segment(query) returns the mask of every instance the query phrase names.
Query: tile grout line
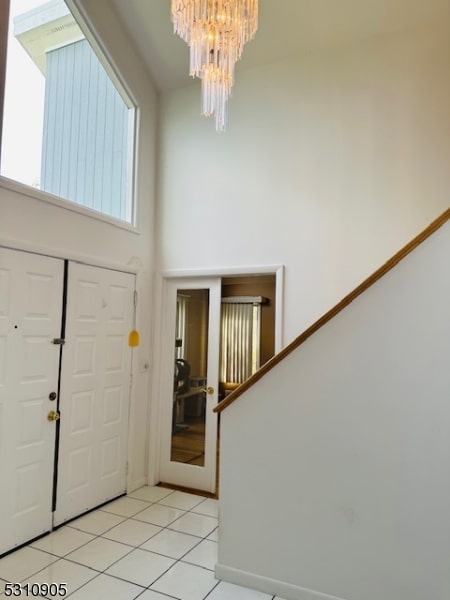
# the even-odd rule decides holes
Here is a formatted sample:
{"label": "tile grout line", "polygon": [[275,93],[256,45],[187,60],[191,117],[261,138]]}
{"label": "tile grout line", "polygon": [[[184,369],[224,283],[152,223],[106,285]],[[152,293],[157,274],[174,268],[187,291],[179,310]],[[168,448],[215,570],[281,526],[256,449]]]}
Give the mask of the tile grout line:
{"label": "tile grout line", "polygon": [[[203,541],[210,541],[217,544],[214,540],[208,540],[208,536],[212,534],[218,527],[217,526],[205,536],[179,531],[170,527],[171,525],[191,511],[180,509],[176,510],[183,510],[184,514],[177,517],[166,525],[157,524],[146,521],[141,521],[134,518],[140,511],[134,515],[127,516],[114,513],[107,513],[124,518],[121,522],[107,529],[100,533],[96,533],[77,528],[69,524],[64,526],[93,536],[93,538],[85,543],[61,556],[48,551],[30,546],[34,549],[51,555],[59,559],[64,559],[82,566],[87,566],[67,557],[72,553],[84,547],[96,539],[100,538],[127,546],[131,548],[131,551],[135,549],[140,549],[144,551],[175,560],[180,560],[183,558]],[[178,559],[161,553],[142,548],[143,545],[164,531],[165,530],[166,530],[196,538],[198,541]],[[109,531],[130,520],[134,520],[142,523],[146,523],[160,528],[160,530],[152,535],[141,543],[137,545],[121,541],[114,540],[105,536]],[[212,518],[216,518],[209,515],[202,514],[198,516],[206,516]],[[150,503],[150,507],[159,503]],[[38,573],[48,567],[45,567],[36,573]],[[129,554],[129,552],[122,557],[123,558]],[[165,505],[162,505],[168,508],[172,508]],[[187,563],[191,565],[196,563]],[[200,513],[192,513],[196,515]],[[202,565],[194,565],[198,567]],[[103,512],[108,512],[100,509]],[[115,564],[116,561],[110,565]]]}
{"label": "tile grout line", "polygon": [[[203,541],[207,540],[207,538],[211,533],[217,529],[218,525],[211,531],[207,535],[202,537],[192,534],[188,534],[170,528],[170,526],[178,520],[184,517],[187,513],[191,512],[194,514],[198,514],[200,513],[195,513],[191,510],[196,507],[207,498],[205,498],[195,505],[189,510],[179,509],[175,507],[171,507],[162,503],[165,497],[157,502],[153,504],[155,504],[163,506],[167,508],[173,508],[176,510],[183,510],[184,514],[169,522],[166,526],[162,526],[161,532],[162,531],[166,530],[187,535],[190,535],[194,537],[198,537],[199,541],[191,548],[187,551],[180,557],[176,559],[172,557],[168,557],[155,552],[154,553],[165,557],[175,561],[171,566],[162,573],[153,581],[146,587],[142,594],[146,591],[155,591],[150,589],[155,583],[165,575],[179,563],[186,564],[211,572],[212,570],[204,567],[200,565],[196,565],[182,560],[185,556],[195,548],[199,546]],[[216,584],[205,597],[206,598],[211,592],[221,582],[218,579]],[[157,536],[160,532],[159,532],[152,537],[148,539],[151,539]],[[215,517],[211,517],[208,515],[200,515],[201,516],[206,516],[212,518],[217,518]],[[146,543],[147,542],[142,542],[141,546]],[[141,549],[145,551],[147,549]]]}
{"label": "tile grout line", "polygon": [[218,586],[221,582],[223,580],[217,580],[217,584],[209,591],[203,599],[204,600],[206,600]]}
{"label": "tile grout line", "polygon": [[[217,517],[201,513],[196,513],[193,509],[197,508],[200,504],[210,498],[204,497],[197,503],[188,510],[170,506],[163,503],[164,500],[176,492],[176,489],[157,501],[144,500],[126,495],[122,497],[143,501],[149,505],[132,515],[122,515],[104,510],[105,505],[86,514],[94,514],[98,511],[124,518],[121,522],[114,525],[100,533],[95,533],[74,527],[71,523],[63,524],[52,532],[50,534],[66,527],[93,536],[93,538],[85,543],[61,556],[35,547],[30,544],[28,547],[48,555],[57,559],[55,561],[24,578],[21,581],[29,580],[45,570],[51,565],[55,564],[62,560],[87,568],[96,573],[94,577],[68,594],[68,597],[103,574],[143,588],[136,598],[140,596],[177,564],[180,563],[185,564],[211,572],[212,570],[206,567],[192,563],[183,560],[185,556],[197,547],[204,541],[208,541],[218,543],[214,540],[208,540],[208,536],[218,529],[218,524],[209,532],[204,536],[197,535],[175,530],[170,527],[178,520],[182,518],[188,513],[217,520]],[[116,527],[127,521],[132,520],[144,523],[135,517],[155,504],[167,508],[181,511],[185,514],[180,515],[168,523],[164,526],[145,521],[150,525],[160,527],[160,531],[157,532],[138,545],[134,545],[110,539],[103,536]],[[130,554],[137,549],[138,549],[174,560],[174,563],[146,587],[129,580],[110,574],[106,574],[107,570]],[[102,571],[78,562],[74,559],[68,558],[72,553],[84,547],[98,538],[103,539],[121,544],[130,548],[128,552],[115,561],[111,563]],[[180,557],[176,559],[169,556],[141,548],[140,547],[165,530],[172,531],[183,535],[187,535],[199,539],[196,543]],[[218,580],[216,585],[210,591],[205,598],[210,594],[213,589],[221,582]]]}
{"label": "tile grout line", "polygon": [[[202,537],[192,534],[188,534],[170,528],[170,526],[178,520],[184,517],[188,513],[193,511],[189,510],[180,509],[162,504],[161,500],[160,502],[154,503],[163,506],[167,508],[175,508],[175,510],[183,510],[184,514],[169,522],[166,526],[162,526],[161,532],[157,533],[149,539],[156,537],[160,533],[165,530],[171,531],[182,534],[187,535],[198,538],[198,542],[181,556],[177,559],[151,551],[148,552],[160,555],[175,561],[171,566],[162,573],[153,581],[148,585],[144,591],[155,591],[149,588],[153,585],[179,563],[186,564],[212,572],[212,570],[202,566],[187,562],[182,560],[185,556],[195,548],[199,546],[203,541],[211,541],[214,543],[218,543],[211,540],[207,540],[207,538],[211,533],[217,529],[218,525],[211,531],[207,535]],[[207,498],[205,498],[199,502],[199,503],[192,507],[193,509],[197,506]],[[215,589],[220,582],[220,580],[217,580],[217,583],[212,589]],[[201,516],[205,516],[209,517],[209,515],[198,515]],[[147,551],[145,548],[141,550]],[[143,542],[142,545],[148,542]],[[212,591],[210,590],[207,595]],[[198,514],[197,512],[192,514]],[[215,518],[214,516],[209,518]]]}
{"label": "tile grout line", "polygon": [[[28,547],[48,555],[53,556],[57,559],[52,563],[41,569],[22,579],[21,578],[21,583],[32,578],[36,576],[41,572],[46,570],[50,565],[53,565],[62,560],[66,560],[71,563],[90,569],[98,574],[88,581],[92,581],[118,561],[115,561],[112,563],[102,571],[81,563],[67,557],[70,555],[70,554],[84,547],[98,538],[107,539],[109,538],[102,538],[102,534],[106,533],[118,525],[130,519],[132,517],[124,517],[122,522],[114,525],[102,532],[98,534],[92,532],[88,532],[84,530],[74,527],[68,523],[67,525],[63,524],[59,527],[48,534],[49,536],[52,533],[64,528],[65,527],[70,527],[70,528],[93,536],[93,538],[76,548],[61,556],[55,554],[35,547],[31,543]],[[124,558],[130,554],[136,547],[128,544],[121,544],[130,547],[130,551],[125,554],[119,559]],[[67,596],[68,597],[73,593],[79,589],[80,589],[89,582],[86,583],[69,593]],[[95,514],[95,512],[103,510],[99,508],[88,512],[87,514]],[[156,503],[149,502],[149,506],[143,509],[144,510]],[[147,539],[151,539],[152,535]],[[117,516],[124,516],[122,515],[114,515]],[[110,501],[114,503],[114,500]],[[107,514],[113,514],[112,512]],[[78,518],[84,518],[82,516]],[[107,540],[110,541],[115,541],[113,540]]]}
{"label": "tile grout line", "polygon": [[[164,506],[166,508],[172,508],[175,510],[182,510],[184,514],[177,517],[164,526],[153,523],[148,523],[155,526],[161,527],[161,531],[157,532],[138,546],[131,546],[132,549],[126,554],[116,561],[112,563],[103,571],[97,573],[102,574],[106,574],[106,570],[127,556],[136,549],[140,549],[151,554],[155,554],[159,556],[163,556],[165,558],[169,558],[175,562],[169,567],[154,580],[144,588],[140,595],[144,593],[147,590],[151,591],[150,586],[154,585],[157,581],[169,572],[173,567],[179,563],[191,565],[191,566],[203,569],[210,572],[214,572],[212,570],[202,566],[194,563],[191,563],[181,560],[195,548],[199,546],[203,541],[210,541],[213,543],[218,543],[207,539],[210,534],[217,529],[218,525],[211,531],[207,535],[202,537],[194,534],[188,534],[170,528],[170,526],[178,520],[184,517],[188,513],[192,512],[192,514],[199,514],[199,516],[204,516],[216,519],[216,517],[212,517],[209,515],[205,515],[193,512],[192,509],[196,507],[207,498],[205,498],[195,505],[189,510],[182,509],[162,504],[162,501],[155,502],[150,504],[150,506],[143,509],[134,515],[127,517],[123,515],[115,515],[124,517],[124,520],[120,523],[114,526],[93,538],[94,539],[100,537],[104,539],[110,539],[108,538],[103,538],[103,535],[115,527],[129,520],[135,520],[143,523],[145,521],[140,521],[137,519],[133,519],[136,515],[145,510],[151,506],[158,505]],[[177,558],[172,557],[152,551],[140,547],[158,535],[165,530],[171,531],[185,535],[189,535],[198,539],[198,542],[191,548],[184,553],[181,557]],[[139,585],[132,581],[123,578],[116,575],[108,574],[107,575],[115,578],[135,585]],[[65,559],[76,564],[82,564],[67,558]],[[220,583],[219,579],[216,584],[213,589]],[[90,540],[87,544],[91,542],[94,540]],[[81,587],[76,589],[80,589],[84,586],[79,586]],[[83,585],[87,585],[88,581]],[[162,499],[163,501],[167,496]],[[114,513],[107,513],[110,514],[116,514]],[[115,541],[114,539],[109,541]],[[85,564],[80,566],[86,566]],[[119,543],[124,543],[122,542],[116,542]],[[95,579],[96,577],[92,578]]]}

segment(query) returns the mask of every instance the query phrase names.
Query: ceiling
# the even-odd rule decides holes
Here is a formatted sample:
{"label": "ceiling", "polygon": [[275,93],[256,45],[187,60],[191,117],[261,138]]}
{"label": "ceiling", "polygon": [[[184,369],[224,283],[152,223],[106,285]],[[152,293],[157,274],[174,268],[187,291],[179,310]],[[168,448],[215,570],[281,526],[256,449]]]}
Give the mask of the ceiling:
{"label": "ceiling", "polygon": [[[450,0],[259,0],[259,28],[254,40],[247,44],[243,56],[236,68],[243,69],[278,60],[289,55],[302,53],[315,48],[344,45],[386,33],[423,27],[435,22],[450,21]],[[158,90],[165,91],[186,85],[191,81],[188,74],[189,59],[187,46],[178,36],[174,35],[170,17],[170,0],[111,0],[129,36],[133,39],[138,51],[144,60]]]}

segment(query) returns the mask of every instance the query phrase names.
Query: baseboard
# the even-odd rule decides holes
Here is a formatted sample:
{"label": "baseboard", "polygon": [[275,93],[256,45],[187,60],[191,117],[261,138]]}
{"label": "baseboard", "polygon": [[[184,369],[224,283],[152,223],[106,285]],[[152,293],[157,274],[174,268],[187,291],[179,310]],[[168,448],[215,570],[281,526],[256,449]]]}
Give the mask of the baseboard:
{"label": "baseboard", "polygon": [[215,572],[216,578],[227,582],[236,584],[280,597],[286,600],[344,600],[346,599],[332,596],[316,591],[304,588],[252,573],[246,572],[235,568],[220,564],[216,564]]}

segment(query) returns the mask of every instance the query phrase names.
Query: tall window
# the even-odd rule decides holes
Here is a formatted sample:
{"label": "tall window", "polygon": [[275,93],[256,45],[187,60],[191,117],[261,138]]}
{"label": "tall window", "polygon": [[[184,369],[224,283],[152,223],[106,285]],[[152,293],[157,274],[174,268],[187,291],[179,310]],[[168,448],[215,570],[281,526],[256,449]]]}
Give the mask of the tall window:
{"label": "tall window", "polygon": [[10,18],[8,42],[0,173],[3,176],[129,223],[133,223],[132,187],[134,131],[134,107],[122,88],[110,77],[63,0],[10,0]]}
{"label": "tall window", "polygon": [[232,297],[222,298],[221,317],[220,379],[221,382],[241,383],[253,374],[260,366],[260,339],[261,317],[261,304],[263,299],[259,297]]}

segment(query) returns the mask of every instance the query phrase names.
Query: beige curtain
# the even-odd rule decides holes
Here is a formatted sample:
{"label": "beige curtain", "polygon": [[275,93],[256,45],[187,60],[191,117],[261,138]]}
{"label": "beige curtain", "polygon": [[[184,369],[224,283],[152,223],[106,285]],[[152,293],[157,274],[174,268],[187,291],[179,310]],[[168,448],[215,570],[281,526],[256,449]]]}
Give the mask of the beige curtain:
{"label": "beige curtain", "polygon": [[259,368],[260,328],[260,315],[261,309],[260,305],[252,302],[232,302],[222,301],[221,322],[220,381],[225,382],[242,383]]}

